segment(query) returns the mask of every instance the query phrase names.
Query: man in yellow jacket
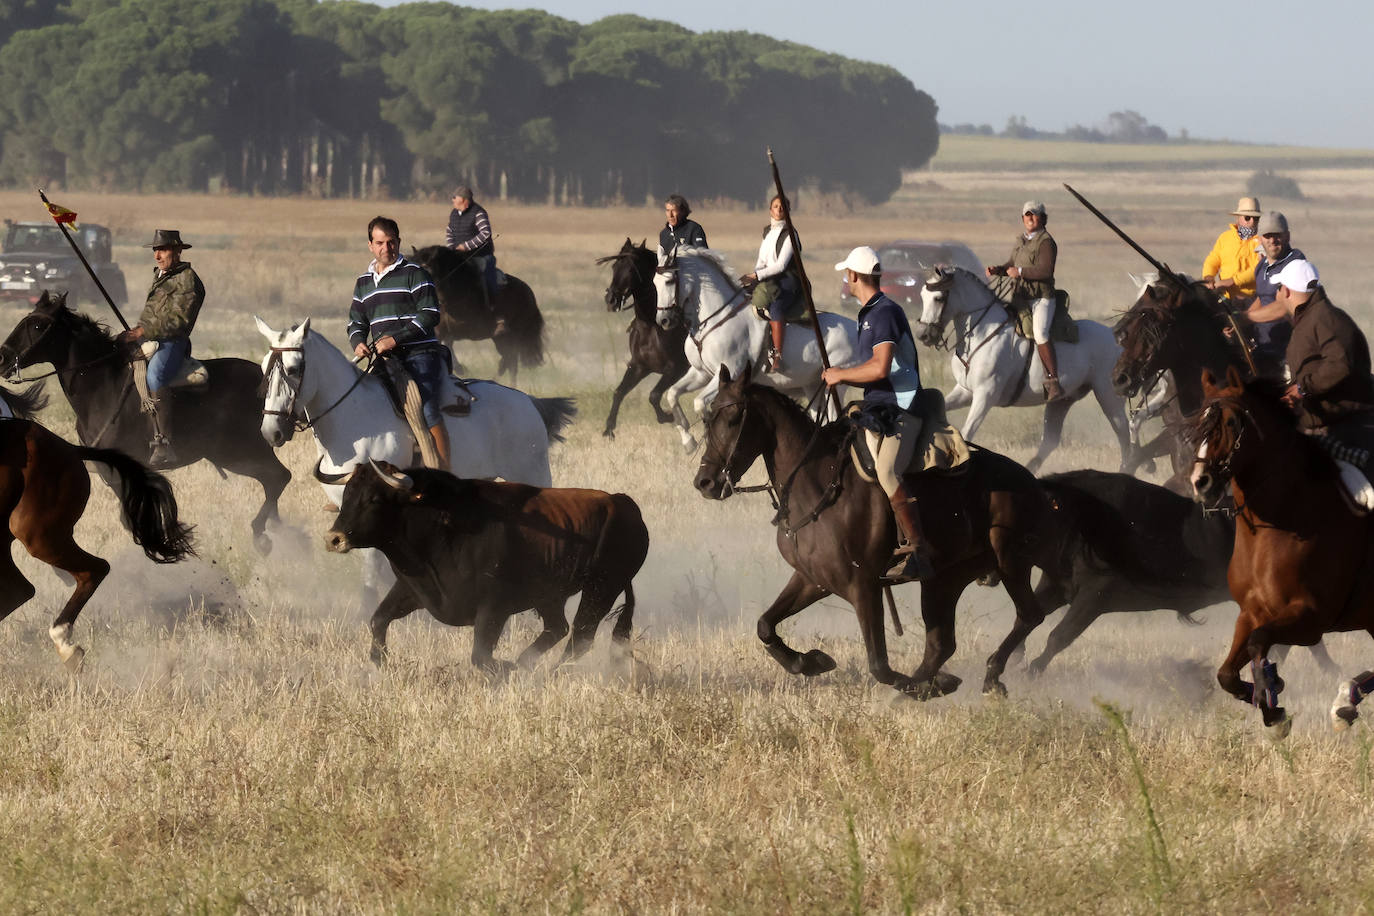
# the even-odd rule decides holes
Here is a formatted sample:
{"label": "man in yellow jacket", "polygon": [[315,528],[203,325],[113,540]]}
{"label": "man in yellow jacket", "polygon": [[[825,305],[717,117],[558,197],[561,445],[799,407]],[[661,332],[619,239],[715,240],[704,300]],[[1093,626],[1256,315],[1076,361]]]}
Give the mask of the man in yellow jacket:
{"label": "man in yellow jacket", "polygon": [[1260,256],[1256,230],[1261,213],[1258,198],[1242,197],[1232,215],[1238,219],[1219,235],[1211,251],[1205,259],[1202,271],[1204,283],[1236,303],[1245,304],[1255,297],[1255,272]]}

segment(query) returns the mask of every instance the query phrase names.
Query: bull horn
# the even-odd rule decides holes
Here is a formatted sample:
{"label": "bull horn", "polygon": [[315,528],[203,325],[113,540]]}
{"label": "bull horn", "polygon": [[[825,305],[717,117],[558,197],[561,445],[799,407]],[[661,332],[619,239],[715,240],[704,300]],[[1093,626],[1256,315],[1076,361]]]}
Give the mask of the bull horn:
{"label": "bull horn", "polygon": [[385,483],[395,489],[408,491],[413,489],[413,478],[398,471],[393,473],[385,470],[374,460],[368,459],[371,467]]}
{"label": "bull horn", "polygon": [[317,481],[327,485],[342,485],[347,483],[353,476],[356,471],[356,466],[345,473],[337,474],[326,474],[321,471],[323,456],[316,463],[314,471],[314,475]]}

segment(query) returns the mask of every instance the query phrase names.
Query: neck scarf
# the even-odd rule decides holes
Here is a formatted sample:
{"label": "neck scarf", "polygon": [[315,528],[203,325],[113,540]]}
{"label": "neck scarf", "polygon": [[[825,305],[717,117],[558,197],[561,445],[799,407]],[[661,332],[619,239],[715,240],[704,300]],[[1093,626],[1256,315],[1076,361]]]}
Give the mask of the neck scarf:
{"label": "neck scarf", "polygon": [[780,219],[770,219],[770,229],[777,228],[781,228],[785,226],[784,220]]}
{"label": "neck scarf", "polygon": [[1247,240],[1255,236],[1257,226],[1249,226],[1245,227],[1237,226],[1237,230],[1239,237],[1243,240]]}

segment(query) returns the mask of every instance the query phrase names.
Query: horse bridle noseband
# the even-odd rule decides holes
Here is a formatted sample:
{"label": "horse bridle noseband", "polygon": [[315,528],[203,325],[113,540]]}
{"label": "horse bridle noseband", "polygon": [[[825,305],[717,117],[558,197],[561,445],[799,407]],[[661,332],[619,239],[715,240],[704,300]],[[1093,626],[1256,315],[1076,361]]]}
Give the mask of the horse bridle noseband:
{"label": "horse bridle noseband", "polygon": [[268,410],[265,406],[262,411],[264,416],[280,416],[290,419],[296,432],[310,429],[342,403],[359,385],[368,374],[366,370],[358,372],[354,381],[334,403],[314,417],[297,415],[296,404],[305,373],[304,357],[302,355],[302,369],[300,379],[295,387],[290,384],[283,365],[281,354],[292,352],[304,353],[304,346],[288,347],[270,347],[267,367],[263,377],[264,399],[268,391],[267,387],[274,371],[280,369],[284,384],[291,393],[285,410]]}

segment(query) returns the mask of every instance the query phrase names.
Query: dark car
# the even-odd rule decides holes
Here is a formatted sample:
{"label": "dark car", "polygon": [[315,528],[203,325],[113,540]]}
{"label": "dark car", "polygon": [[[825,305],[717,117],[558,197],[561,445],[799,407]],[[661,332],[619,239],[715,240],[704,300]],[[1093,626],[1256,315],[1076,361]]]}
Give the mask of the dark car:
{"label": "dark car", "polygon": [[[919,288],[927,270],[938,266],[958,266],[983,276],[984,265],[969,247],[959,242],[942,242],[938,243],[909,240],[898,240],[876,249],[882,270],[882,291],[905,309],[914,303],[919,306]],[[846,304],[854,304],[854,298],[850,293],[847,281],[841,280],[841,301]]]}
{"label": "dark car", "polygon": [[[101,296],[59,227],[52,222],[19,222],[6,220],[0,246],[0,300],[24,299],[34,303],[45,289],[68,293],[68,305],[74,305],[79,300],[97,300]],[[71,233],[93,270],[117,305],[127,301],[125,278],[112,256],[111,232],[107,227],[91,223],[81,223]]]}

